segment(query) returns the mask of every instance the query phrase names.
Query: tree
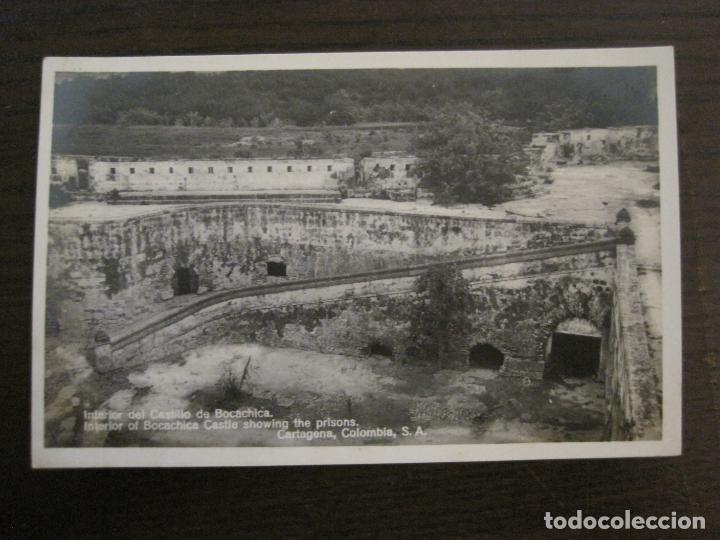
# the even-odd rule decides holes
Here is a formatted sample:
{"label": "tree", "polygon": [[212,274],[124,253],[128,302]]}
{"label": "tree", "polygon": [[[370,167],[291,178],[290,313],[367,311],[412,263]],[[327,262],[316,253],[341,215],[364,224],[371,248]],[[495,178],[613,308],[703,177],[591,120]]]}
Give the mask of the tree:
{"label": "tree", "polygon": [[458,109],[464,104],[486,111],[497,121],[543,130],[573,127],[568,122],[581,128],[657,123],[656,75],[654,66],[620,68],[526,69],[415,69],[289,70],[234,71],[217,73],[197,72],[155,72],[108,74],[73,73],[58,79],[55,92],[55,123],[85,124],[148,121],[147,115],[120,115],[135,108],[159,115],[169,126],[179,120],[190,126],[186,113],[193,111],[217,121],[232,117],[236,125],[249,125],[255,117],[258,124],[264,126],[277,117],[285,123],[304,126],[375,121],[402,121],[425,122],[448,106]]}
{"label": "tree", "polygon": [[122,125],[160,125],[168,123],[168,119],[165,117],[153,111],[143,108],[134,108],[126,111],[121,111],[117,117],[117,124]]}
{"label": "tree", "polygon": [[447,113],[439,115],[414,141],[415,152],[420,156],[416,171],[420,179],[420,186],[432,191],[436,203],[442,204],[459,203],[479,203],[490,206],[503,202],[510,197],[512,184],[516,181],[516,176],[527,173],[528,159],[524,152],[520,132],[491,122],[474,112],[466,111],[462,113]]}
{"label": "tree", "polygon": [[420,358],[441,365],[446,352],[452,348],[452,343],[472,329],[469,315],[474,308],[474,300],[471,293],[468,281],[464,279],[460,270],[455,265],[442,265],[431,268],[417,279],[414,288],[417,297],[410,314],[410,342]]}

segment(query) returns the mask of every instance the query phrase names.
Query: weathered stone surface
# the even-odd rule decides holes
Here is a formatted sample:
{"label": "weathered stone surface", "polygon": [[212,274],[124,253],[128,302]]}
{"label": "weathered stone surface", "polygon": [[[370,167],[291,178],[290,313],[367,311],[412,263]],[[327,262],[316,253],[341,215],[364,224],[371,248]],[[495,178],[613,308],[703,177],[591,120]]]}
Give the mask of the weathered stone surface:
{"label": "weathered stone surface", "polygon": [[[388,268],[397,268],[445,259],[597,240],[609,234],[605,228],[578,224],[499,219],[481,219],[409,214],[330,207],[254,203],[233,205],[207,205],[171,210],[119,220],[87,223],[69,219],[52,219],[49,229],[48,272],[48,298],[53,307],[48,314],[66,335],[85,336],[96,327],[107,323],[120,324],[131,321],[144,312],[156,313],[168,308],[174,296],[173,277],[177,267],[190,267],[199,277],[199,291],[208,292],[276,281],[294,280]],[[266,262],[272,256],[282,258],[287,268],[287,278],[268,277]],[[88,305],[93,307],[93,313],[83,312]]]}
{"label": "weathered stone surface", "polygon": [[[415,300],[413,289],[415,278],[406,277],[270,293],[218,303],[121,346],[113,347],[111,365],[96,363],[100,370],[138,365],[207,344],[257,342],[272,346],[286,346],[326,352],[356,355],[364,353],[373,342],[390,349],[395,359],[411,359],[408,316]],[[604,257],[594,253],[553,257],[553,271],[538,273],[538,261],[466,269],[464,273],[471,283],[476,302],[475,310],[470,315],[472,330],[467,336],[458,336],[454,353],[455,361],[443,365],[462,368],[468,366],[469,348],[478,343],[489,343],[506,355],[501,374],[538,380],[542,378],[545,365],[545,345],[559,322],[570,318],[583,317],[602,325],[612,303],[612,292],[596,285],[599,275],[609,281],[615,263],[610,251]],[[103,362],[107,352],[97,355]]]}
{"label": "weathered stone surface", "polygon": [[[94,352],[94,366],[101,371],[144,364],[207,344],[251,342],[357,355],[374,342],[390,349],[397,360],[408,357],[408,314],[414,302],[413,275],[349,282],[335,278],[339,274],[394,268],[446,259],[585,242],[606,236],[605,229],[575,224],[412,215],[295,205],[257,204],[188,208],[110,223],[51,222],[48,270],[48,318],[56,321],[60,334],[83,336],[90,345],[96,330],[117,329],[180,305],[173,296],[173,273],[178,266],[191,267],[198,276],[202,299],[214,291],[263,283],[283,283],[331,275],[334,281],[295,290],[276,289],[259,294],[215,303],[121,343],[102,343]],[[586,320],[602,332],[605,349],[601,363],[610,411],[609,438],[653,439],[661,436],[659,375],[650,361],[634,264],[634,245],[625,243],[577,253],[554,251],[534,258],[463,267],[463,275],[470,283],[476,306],[470,317],[472,330],[457,338],[448,367],[467,365],[468,350],[476,344],[490,344],[506,357],[500,373],[535,381],[543,377],[548,340],[560,323],[572,318]],[[477,415],[476,408],[443,404],[429,404],[430,414]],[[287,279],[266,276],[266,259],[280,256],[287,264]]]}
{"label": "weathered stone surface", "polygon": [[616,277],[617,299],[613,306],[612,321],[609,344],[611,352],[605,375],[606,387],[606,398],[609,408],[609,430],[608,437],[614,440],[657,440],[662,437],[661,374],[657,372],[649,354],[648,341],[643,320],[633,245],[620,244],[617,248],[617,264]]}

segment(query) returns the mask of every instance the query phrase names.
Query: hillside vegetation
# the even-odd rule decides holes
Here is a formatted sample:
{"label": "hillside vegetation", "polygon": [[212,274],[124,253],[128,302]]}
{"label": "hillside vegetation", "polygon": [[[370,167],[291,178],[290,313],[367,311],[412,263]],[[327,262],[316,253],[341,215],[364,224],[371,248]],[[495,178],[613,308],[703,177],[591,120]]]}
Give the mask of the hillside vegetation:
{"label": "hillside vegetation", "polygon": [[53,152],[58,154],[120,156],[125,157],[207,159],[279,157],[329,157],[341,155],[359,158],[372,152],[393,151],[407,152],[418,128],[417,124],[377,125],[345,127],[335,126],[308,128],[275,128],[163,126],[84,125],[61,124],[53,127]]}
{"label": "hillside vegetation", "polygon": [[55,93],[55,124],[74,124],[160,125],[222,127],[260,127],[338,125],[351,125],[361,122],[424,122],[444,112],[469,108],[499,122],[538,130],[611,125],[656,123],[655,68],[577,68],[573,69],[508,69],[332,70],[200,73],[60,74]]}

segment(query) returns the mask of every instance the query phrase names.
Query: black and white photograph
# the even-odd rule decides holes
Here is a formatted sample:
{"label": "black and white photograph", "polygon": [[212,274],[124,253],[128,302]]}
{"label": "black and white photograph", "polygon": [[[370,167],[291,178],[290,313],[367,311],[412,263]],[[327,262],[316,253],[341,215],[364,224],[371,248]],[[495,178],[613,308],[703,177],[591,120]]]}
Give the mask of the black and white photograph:
{"label": "black and white photograph", "polygon": [[493,460],[674,455],[680,452],[680,322],[679,223],[673,60],[671,48],[421,53],[382,53],[130,58],[53,58],[45,60],[38,174],[33,337],[33,462],[35,467],[247,465]]}

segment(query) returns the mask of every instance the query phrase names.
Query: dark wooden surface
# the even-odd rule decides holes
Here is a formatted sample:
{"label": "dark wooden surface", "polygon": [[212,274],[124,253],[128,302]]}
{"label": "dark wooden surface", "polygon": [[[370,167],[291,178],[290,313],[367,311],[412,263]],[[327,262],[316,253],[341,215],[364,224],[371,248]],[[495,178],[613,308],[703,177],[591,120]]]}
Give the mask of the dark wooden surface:
{"label": "dark wooden surface", "polygon": [[[718,176],[720,3],[714,2],[651,1],[641,2],[515,1],[487,2],[291,2],[264,0],[255,2],[102,1],[98,2],[6,1],[0,5],[0,24],[2,128],[0,132],[2,273],[2,376],[3,388],[2,459],[10,468],[1,490],[11,493],[11,502],[1,507],[5,527],[0,537],[195,537],[216,535],[265,538],[306,536],[419,537],[542,536],[544,511],[567,515],[579,508],[595,515],[622,513],[625,508],[647,515],[673,512],[704,515],[716,538],[720,529],[718,446],[720,437],[718,377],[718,240],[720,224]],[[30,471],[29,464],[31,264],[41,60],[42,56],[180,54],[322,51],[539,48],[668,45],[676,46],[683,251],[683,360],[684,384],[684,455],[678,458],[375,466],[296,467],[265,469]]]}

